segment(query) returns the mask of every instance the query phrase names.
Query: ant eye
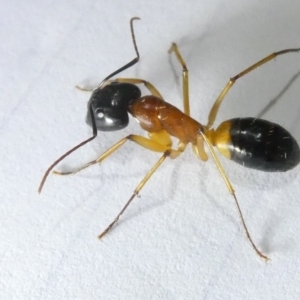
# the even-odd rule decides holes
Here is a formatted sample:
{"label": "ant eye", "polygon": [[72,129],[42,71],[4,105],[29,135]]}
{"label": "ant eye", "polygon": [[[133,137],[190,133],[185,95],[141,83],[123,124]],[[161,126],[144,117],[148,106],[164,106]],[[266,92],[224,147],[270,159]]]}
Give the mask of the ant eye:
{"label": "ant eye", "polygon": [[102,110],[100,110],[96,112],[96,114],[99,119],[103,119],[104,118],[104,114]]}

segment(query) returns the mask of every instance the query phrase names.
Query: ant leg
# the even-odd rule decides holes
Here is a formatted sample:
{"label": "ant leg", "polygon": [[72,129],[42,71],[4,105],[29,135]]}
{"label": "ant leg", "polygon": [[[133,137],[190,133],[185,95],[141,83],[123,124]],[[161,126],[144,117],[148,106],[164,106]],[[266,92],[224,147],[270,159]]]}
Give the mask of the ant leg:
{"label": "ant leg", "polygon": [[[167,137],[167,133],[164,131],[160,132],[154,133],[149,134],[150,139],[141,136],[135,135],[130,135],[124,138],[117,143],[100,156],[97,160],[92,161],[79,169],[73,172],[65,173],[61,173],[54,171],[55,174],[62,175],[67,175],[76,173],[94,164],[102,162],[106,158],[122,146],[125,142],[129,140],[133,141],[139,145],[149,150],[159,152],[163,152],[163,154],[138,185],[129,199],[125,205],[114,220],[99,236],[100,239],[112,228],[119,219],[124,212],[132,201],[139,193],[144,186],[150,178],[167,157],[174,158],[178,157],[186,148],[186,144],[180,141],[177,150],[171,148],[171,141],[170,137]],[[163,141],[162,145],[159,141]]]}
{"label": "ant leg", "polygon": [[101,163],[103,160],[109,156],[114,152],[120,148],[124,143],[130,139],[130,136],[127,136],[118,142],[101,155],[95,160],[89,162],[83,166],[73,171],[67,172],[65,172],[53,171],[53,174],[60,175],[70,175],[75,174],[97,163]]}
{"label": "ant leg", "polygon": [[68,175],[75,174],[95,164],[100,163],[109,156],[117,150],[128,141],[132,141],[145,148],[151,151],[158,152],[164,152],[170,149],[171,153],[171,157],[174,158],[180,155],[176,152],[183,152],[181,146],[178,151],[171,148],[172,144],[169,135],[165,135],[165,131],[160,132],[155,134],[155,133],[150,134],[150,139],[146,138],[142,136],[134,135],[129,135],[119,141],[111,147],[96,159],[73,171],[69,172],[63,172],[53,171],[54,174],[59,175]]}
{"label": "ant leg", "polygon": [[255,251],[259,256],[267,261],[270,259],[259,250],[258,249],[254,243],[247,228],[243,215],[233,188],[215,152],[211,143],[206,135],[201,131],[199,131],[203,139],[207,145],[210,152],[216,164],[218,169],[221,174],[226,185],[230,193],[233,197],[237,207],[242,224],[246,233],[246,235],[252,246]]}
{"label": "ant leg", "polygon": [[146,88],[150,91],[151,94],[163,100],[164,100],[162,96],[156,88],[149,82],[142,79],[134,78],[118,78],[111,80],[106,83],[108,84],[112,82],[118,82],[136,84],[144,84]]}
{"label": "ant leg", "polygon": [[268,62],[278,56],[281,55],[292,52],[299,52],[300,48],[294,48],[292,49],[287,49],[277,52],[275,52],[269,55],[238,74],[230,79],[222,91],[212,107],[209,114],[207,128],[211,128],[215,120],[220,106],[224,98],[227,94],[231,87],[232,87],[236,80],[249,73],[255,69]]}
{"label": "ant leg", "polygon": [[111,224],[98,236],[99,238],[100,239],[110,231],[112,227],[116,224],[119,219],[124,212],[135,197],[139,195],[139,193],[144,186],[150,178],[164,161],[167,157],[175,158],[183,152],[186,146],[186,144],[179,142],[178,148],[177,150],[171,149],[167,150],[146,175],[138,185],[129,199],[125,205],[119,213]]}
{"label": "ant leg", "polygon": [[86,92],[90,92],[94,91],[95,88],[90,87],[92,88],[84,88],[77,85],[74,87],[81,91]]}
{"label": "ant leg", "polygon": [[189,85],[188,74],[188,70],[186,66],[185,62],[182,57],[179,51],[177,44],[173,43],[170,48],[168,52],[170,55],[173,51],[182,67],[182,72],[183,86],[183,90],[184,108],[184,113],[190,116],[189,97]]}
{"label": "ant leg", "polygon": [[[105,82],[102,86],[102,88],[105,86],[111,84],[109,83],[118,82],[136,84],[144,84],[146,88],[150,91],[151,94],[163,100],[163,98],[162,96],[156,88],[149,82],[142,79],[134,78],[117,78],[115,79],[109,80]],[[93,88],[82,88],[78,86],[76,86],[76,88],[82,91],[89,92],[91,92],[95,89]]]}
{"label": "ant leg", "polygon": [[140,191],[144,186],[150,178],[162,163],[164,162],[165,158],[169,156],[171,151],[169,150],[167,150],[162,156],[155,164],[152,168],[146,175],[138,185],[134,191],[132,195],[129,199],[125,205],[119,213],[114,220],[98,237],[100,239],[110,231],[112,227],[116,224],[119,219],[124,212],[132,201],[139,193]]}

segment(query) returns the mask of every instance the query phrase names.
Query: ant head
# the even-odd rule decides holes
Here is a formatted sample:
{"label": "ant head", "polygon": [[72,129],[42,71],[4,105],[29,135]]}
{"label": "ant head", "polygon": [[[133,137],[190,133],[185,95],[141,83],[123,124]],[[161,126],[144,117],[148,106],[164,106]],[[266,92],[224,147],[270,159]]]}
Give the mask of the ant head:
{"label": "ant head", "polygon": [[[101,88],[97,88],[93,93],[88,103],[88,107],[92,106],[94,114],[97,130],[102,131],[114,131],[119,130],[126,127],[129,123],[128,108],[130,101],[140,98],[141,92],[139,88],[135,85],[127,83],[113,82]],[[86,120],[88,125],[92,126],[91,117],[88,109]]]}

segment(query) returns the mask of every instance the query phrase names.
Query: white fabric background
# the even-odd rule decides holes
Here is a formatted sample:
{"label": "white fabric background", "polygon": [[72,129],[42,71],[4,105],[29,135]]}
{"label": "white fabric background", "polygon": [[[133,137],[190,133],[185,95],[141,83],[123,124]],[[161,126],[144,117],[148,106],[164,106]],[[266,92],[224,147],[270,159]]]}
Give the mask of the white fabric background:
{"label": "white fabric background", "polygon": [[[129,28],[130,17],[139,16],[142,20],[135,22],[135,33],[141,56],[141,63],[119,75],[123,77],[138,77],[151,81],[169,102],[182,108],[180,67],[174,58],[171,65],[167,52],[171,42],[177,42],[190,70],[190,95],[192,116],[205,124],[210,107],[229,78],[274,51],[300,46],[300,1],[294,1],[122,1],[2,1],[0,16],[0,88],[1,92],[0,111],[0,289],[1,299],[278,299],[298,299],[300,295],[299,184],[299,167],[284,174],[270,174],[246,169],[230,161],[220,158],[232,182],[254,241],[273,260],[266,263],[257,257],[246,238],[233,201],[211,158],[207,163],[200,162],[188,147],[185,153],[176,160],[167,160],[155,174],[126,212],[116,227],[100,242],[96,237],[115,217],[134,189],[159,156],[129,142],[100,166],[95,166],[75,176],[61,178],[50,175],[40,196],[37,192],[39,183],[47,167],[64,152],[91,135],[91,130],[84,122],[89,94],[75,90],[74,85],[94,85],[134,57]],[[222,106],[216,124],[233,117],[258,116],[274,98],[279,100],[262,116],[284,126],[300,141],[300,120],[299,83],[300,53],[280,57],[237,82]],[[98,138],[63,161],[56,169],[68,170],[91,160],[128,133],[144,134],[133,118],[129,127],[117,133],[99,133]]]}

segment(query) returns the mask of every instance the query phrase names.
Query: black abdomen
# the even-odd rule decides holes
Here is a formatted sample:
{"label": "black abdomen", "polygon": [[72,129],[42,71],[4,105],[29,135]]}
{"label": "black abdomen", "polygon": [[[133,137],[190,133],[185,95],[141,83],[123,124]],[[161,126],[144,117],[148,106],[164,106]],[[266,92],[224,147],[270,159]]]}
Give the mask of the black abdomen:
{"label": "black abdomen", "polygon": [[235,118],[227,121],[221,124],[215,133],[218,133],[219,128],[224,127],[224,123],[227,123],[228,133],[231,140],[227,142],[227,148],[230,154],[230,158],[234,161],[244,166],[255,169],[272,172],[280,172],[290,170],[300,163],[300,151],[296,140],[291,135],[289,132],[279,125],[268,121],[254,118]]}

